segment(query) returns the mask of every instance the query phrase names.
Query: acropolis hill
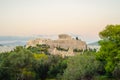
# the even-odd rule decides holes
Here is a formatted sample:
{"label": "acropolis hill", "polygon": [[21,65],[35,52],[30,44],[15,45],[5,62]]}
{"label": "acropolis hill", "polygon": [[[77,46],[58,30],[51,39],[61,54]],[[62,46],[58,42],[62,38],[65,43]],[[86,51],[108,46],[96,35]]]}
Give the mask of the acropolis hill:
{"label": "acropolis hill", "polygon": [[[26,45],[26,47],[32,46],[36,46],[38,44],[46,44],[50,46],[49,52],[52,54],[56,55],[57,54],[64,56],[62,57],[67,56],[72,56],[76,53],[73,52],[74,49],[82,50],[86,50],[87,48],[87,44],[83,41],[72,38],[70,35],[65,34],[61,34],[57,36],[60,37],[56,40],[46,39],[40,39],[40,38],[33,40],[29,40]],[[61,51],[56,49],[59,47],[64,49],[68,49],[68,51]]]}

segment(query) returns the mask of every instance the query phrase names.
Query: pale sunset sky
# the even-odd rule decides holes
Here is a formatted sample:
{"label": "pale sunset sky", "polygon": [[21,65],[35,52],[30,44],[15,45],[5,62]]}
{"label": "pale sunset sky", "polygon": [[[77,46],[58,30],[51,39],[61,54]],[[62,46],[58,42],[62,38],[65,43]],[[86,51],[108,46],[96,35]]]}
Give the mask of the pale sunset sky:
{"label": "pale sunset sky", "polygon": [[56,34],[67,33],[81,35],[83,38],[91,40],[98,40],[98,33],[102,30],[103,30],[106,25],[111,24],[120,24],[120,0],[0,0],[0,36],[22,36],[35,35],[39,35],[43,34],[50,35]]}

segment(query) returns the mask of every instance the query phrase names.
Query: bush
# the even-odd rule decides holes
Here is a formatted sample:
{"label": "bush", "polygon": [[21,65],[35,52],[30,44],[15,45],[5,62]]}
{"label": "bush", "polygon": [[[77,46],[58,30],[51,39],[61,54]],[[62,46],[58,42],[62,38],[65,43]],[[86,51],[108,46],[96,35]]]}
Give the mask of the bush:
{"label": "bush", "polygon": [[97,61],[96,60],[94,55],[84,55],[86,54],[80,55],[80,54],[73,57],[71,57],[68,61],[68,66],[63,75],[63,80],[92,80],[97,73],[99,71],[97,71],[100,65],[101,64]]}
{"label": "bush", "polygon": [[108,77],[107,75],[100,75],[102,76],[97,76],[93,79],[96,80],[116,80],[116,79]]}
{"label": "bush", "polygon": [[120,62],[115,68],[113,71],[113,77],[118,78],[116,79],[120,79]]}

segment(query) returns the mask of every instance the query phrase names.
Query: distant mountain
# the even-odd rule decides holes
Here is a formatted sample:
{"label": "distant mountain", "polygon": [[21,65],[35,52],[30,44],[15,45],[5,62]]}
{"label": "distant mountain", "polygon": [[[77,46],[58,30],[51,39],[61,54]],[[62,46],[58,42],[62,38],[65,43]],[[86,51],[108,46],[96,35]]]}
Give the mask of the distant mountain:
{"label": "distant mountain", "polygon": [[29,40],[35,38],[31,36],[30,37],[18,36],[0,36],[0,41],[7,41],[20,40]]}
{"label": "distant mountain", "polygon": [[22,46],[26,45],[26,42],[28,41],[12,41],[14,42],[10,42],[2,43],[2,45],[7,46]]}
{"label": "distant mountain", "polygon": [[0,46],[3,46],[1,43]]}
{"label": "distant mountain", "polygon": [[34,39],[34,37],[32,36],[26,36],[28,37],[20,36],[0,36],[0,46],[21,46],[25,45],[28,40]]}
{"label": "distant mountain", "polygon": [[96,46],[100,46],[99,45],[98,41],[90,43],[88,45]]}

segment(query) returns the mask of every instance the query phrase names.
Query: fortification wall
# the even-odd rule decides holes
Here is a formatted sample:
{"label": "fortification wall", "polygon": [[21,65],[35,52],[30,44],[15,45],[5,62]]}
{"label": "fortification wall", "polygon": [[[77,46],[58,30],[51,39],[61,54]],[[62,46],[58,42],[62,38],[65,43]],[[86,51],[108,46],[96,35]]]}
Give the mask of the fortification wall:
{"label": "fortification wall", "polygon": [[[79,49],[82,50],[80,49],[84,50],[87,49],[87,45],[84,41],[73,39],[72,38],[72,37],[66,34],[61,34],[60,36],[59,34],[59,39],[55,40],[45,39],[39,39],[31,40],[27,42],[26,47],[32,46],[36,46],[38,44],[46,44],[50,46],[50,52],[53,52],[56,47],[60,47],[66,49],[72,49],[72,50],[73,51],[73,49]],[[67,52],[60,52],[56,50],[55,54],[62,53],[62,54],[66,54],[69,55],[67,54],[72,55],[69,53],[74,53],[72,52],[71,52],[70,51],[66,53]]]}

